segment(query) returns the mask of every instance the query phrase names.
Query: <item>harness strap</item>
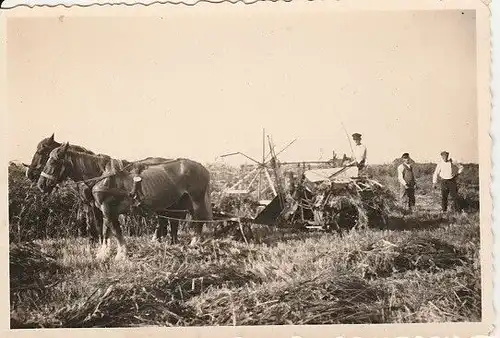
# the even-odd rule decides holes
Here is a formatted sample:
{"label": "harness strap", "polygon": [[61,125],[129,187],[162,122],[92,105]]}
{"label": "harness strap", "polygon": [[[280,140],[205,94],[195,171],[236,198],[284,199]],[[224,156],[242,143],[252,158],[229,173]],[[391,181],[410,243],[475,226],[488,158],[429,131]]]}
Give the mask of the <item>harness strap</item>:
{"label": "harness strap", "polygon": [[55,181],[57,180],[55,176],[48,174],[43,171],[39,174],[42,176],[48,179]]}
{"label": "harness strap", "polygon": [[[102,180],[109,177],[116,176],[117,172],[112,171],[97,177],[76,181],[73,183],[81,183],[94,182],[94,181],[97,183]],[[182,160],[181,158],[177,158],[179,159],[174,159],[160,162],[152,164],[148,164],[146,165],[147,167],[167,164],[175,162]],[[141,164],[140,161],[136,161],[128,164],[121,169],[120,172],[122,172],[126,170],[130,167],[136,164]]]}
{"label": "harness strap", "polygon": [[96,192],[103,192],[108,193],[121,195],[128,196],[128,192],[125,191],[125,190],[117,188],[105,188],[107,187],[101,188],[95,188],[94,186],[93,191]]}
{"label": "harness strap", "polygon": [[237,217],[232,217],[224,219],[200,220],[190,220],[172,217],[161,215],[157,215],[157,217],[175,221],[180,221],[190,223],[204,223],[211,224],[218,223],[222,223],[226,221],[234,221],[238,222],[244,219]]}

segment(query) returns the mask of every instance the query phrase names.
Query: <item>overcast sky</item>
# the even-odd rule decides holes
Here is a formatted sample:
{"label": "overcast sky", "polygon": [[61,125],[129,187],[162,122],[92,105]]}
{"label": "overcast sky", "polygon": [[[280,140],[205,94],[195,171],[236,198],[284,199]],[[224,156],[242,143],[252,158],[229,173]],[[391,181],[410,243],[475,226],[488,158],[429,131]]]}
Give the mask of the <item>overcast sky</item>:
{"label": "overcast sky", "polygon": [[478,162],[477,130],[475,17],[473,12],[447,11],[407,12],[289,12],[246,10],[228,10],[206,14],[186,8],[164,18],[38,18],[12,19],[8,21],[9,158],[29,162],[39,140],[55,132],[57,141],[68,141],[117,158],[135,159],[148,156],[187,157],[209,163],[221,154],[238,150],[259,158],[262,150],[262,127],[270,133],[278,147],[296,138],[297,142],[279,157],[283,160],[315,160],[329,158],[333,150],[350,155],[350,150],[342,122],[349,133],[362,132],[367,147],[369,164],[388,162],[408,151],[416,161],[436,161],[440,151],[446,149],[459,161]]}

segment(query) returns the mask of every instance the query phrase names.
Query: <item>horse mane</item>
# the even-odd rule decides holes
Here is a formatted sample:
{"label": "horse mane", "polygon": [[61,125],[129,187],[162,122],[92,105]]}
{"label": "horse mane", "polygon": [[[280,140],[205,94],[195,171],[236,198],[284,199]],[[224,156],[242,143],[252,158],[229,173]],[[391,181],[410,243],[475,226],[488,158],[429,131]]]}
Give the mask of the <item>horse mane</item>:
{"label": "horse mane", "polygon": [[[86,153],[91,154],[95,154],[94,152],[82,146],[73,144],[69,144],[69,149],[74,151]],[[52,149],[58,148],[59,147],[63,145],[64,144],[56,141],[52,141],[51,148]],[[43,142],[47,139],[45,139],[40,142]]]}
{"label": "horse mane", "polygon": [[106,169],[106,167],[112,158],[108,155],[100,154],[89,153],[68,149],[66,152],[67,159],[69,160],[72,166],[75,175],[83,177],[85,173],[89,173],[93,174],[97,176],[101,175]]}
{"label": "horse mane", "polygon": [[94,152],[83,147],[78,145],[70,145],[71,149],[71,150],[84,153],[91,154],[95,154]]}
{"label": "horse mane", "polygon": [[70,154],[74,156],[79,156],[87,158],[91,158],[95,160],[102,159],[109,159],[112,157],[111,156],[104,154],[96,154],[90,151],[81,151],[74,149],[69,148],[66,152],[68,154]]}

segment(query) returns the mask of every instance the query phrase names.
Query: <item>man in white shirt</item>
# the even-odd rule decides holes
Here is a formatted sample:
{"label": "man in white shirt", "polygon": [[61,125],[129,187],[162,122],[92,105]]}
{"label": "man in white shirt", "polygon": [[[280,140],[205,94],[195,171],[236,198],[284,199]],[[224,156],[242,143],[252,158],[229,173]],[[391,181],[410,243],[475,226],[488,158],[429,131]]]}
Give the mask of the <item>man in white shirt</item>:
{"label": "man in white shirt", "polygon": [[403,200],[407,199],[406,200],[409,212],[411,213],[413,208],[415,205],[415,197],[416,181],[415,177],[411,163],[412,161],[408,153],[405,153],[402,155],[403,163],[399,165],[397,169],[398,175],[398,180],[401,184],[402,196]]}
{"label": "man in white shirt", "polygon": [[354,165],[358,166],[359,173],[360,175],[366,166],[366,162],[367,152],[366,146],[361,143],[362,135],[358,133],[353,133],[352,137],[355,142],[355,144],[353,148],[353,154],[354,158],[353,160],[349,165],[353,166]]}
{"label": "man in white shirt", "polygon": [[436,188],[439,177],[441,181],[441,188],[442,200],[441,204],[443,212],[446,212],[448,207],[448,197],[450,194],[453,201],[454,210],[459,212],[458,190],[456,178],[463,170],[463,166],[460,164],[456,164],[449,158],[449,154],[446,150],[441,153],[442,160],[437,165],[433,175],[433,187]]}

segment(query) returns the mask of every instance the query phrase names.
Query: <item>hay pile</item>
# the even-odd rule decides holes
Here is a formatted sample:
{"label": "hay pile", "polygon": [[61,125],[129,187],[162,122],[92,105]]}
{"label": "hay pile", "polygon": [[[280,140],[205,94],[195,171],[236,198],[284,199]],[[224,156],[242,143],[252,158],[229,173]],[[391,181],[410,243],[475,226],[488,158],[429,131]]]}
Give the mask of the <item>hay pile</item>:
{"label": "hay pile", "polygon": [[99,282],[92,294],[73,303],[64,306],[38,324],[45,327],[116,327],[150,325],[180,326],[189,325],[189,321],[195,316],[194,310],[184,302],[213,288],[237,288],[252,282],[257,283],[262,282],[260,277],[235,265],[223,267],[214,264],[201,268],[197,265],[183,264],[171,272],[157,270],[145,272],[142,276],[131,276],[126,274],[109,277]]}
{"label": "hay pile", "polygon": [[32,242],[18,244],[11,243],[10,247],[9,256],[10,285],[11,301],[15,301],[16,297],[12,297],[20,291],[27,292],[27,291],[40,292],[44,291],[47,285],[56,282],[57,273],[64,269],[56,262],[55,258],[50,256],[42,251],[40,246]]}
{"label": "hay pile", "polygon": [[467,265],[432,273],[427,273],[419,271],[409,271],[403,275],[399,274],[375,281],[372,283],[386,289],[390,295],[388,302],[391,306],[391,321],[398,323],[460,322],[468,322],[481,321],[481,282],[480,271],[471,265]]}
{"label": "hay pile", "polygon": [[370,244],[365,249],[353,251],[349,256],[349,261],[362,276],[368,278],[384,277],[394,273],[402,272],[412,270],[417,270],[429,272],[434,272],[456,266],[463,265],[467,259],[461,251],[452,245],[433,238],[411,237],[397,244],[384,240]]}
{"label": "hay pile", "polygon": [[252,271],[243,263],[257,255],[256,250],[228,241],[209,241],[203,245],[189,246],[171,246],[157,245],[153,246],[149,243],[135,243],[138,253],[132,257],[133,265],[141,267],[141,274],[119,271],[92,282],[87,295],[74,300],[70,303],[66,302],[58,309],[38,322],[38,327],[117,327],[150,325],[187,326],[195,315],[194,311],[186,302],[203,293],[209,293],[212,289],[229,288],[240,288],[249,284],[260,284],[266,277],[263,272]]}
{"label": "hay pile", "polygon": [[196,316],[190,321],[190,325],[280,325],[291,324],[295,325],[312,324],[367,323],[379,323],[384,321],[383,308],[385,293],[382,289],[372,287],[363,280],[350,276],[324,274],[324,276],[292,284],[268,286],[254,290],[243,288],[235,292],[226,290],[208,295],[202,299],[193,299],[190,303],[196,310]]}
{"label": "hay pile", "polygon": [[172,298],[170,289],[164,279],[159,276],[152,280],[148,280],[146,286],[139,281],[125,285],[112,284],[106,287],[99,288],[87,298],[58,309],[52,316],[44,318],[46,320],[39,326],[50,327],[115,327],[149,325],[154,325],[162,322],[165,326],[183,325],[183,317],[190,316],[188,308],[182,305],[181,300]]}
{"label": "hay pile", "polygon": [[355,228],[363,228],[374,225],[386,224],[390,212],[396,205],[396,199],[393,193],[376,181],[366,178],[355,178],[343,182],[327,181],[316,184],[309,183],[305,184],[305,188],[310,192],[309,197],[307,193],[303,194],[298,203],[305,209],[309,209],[313,212],[315,220],[329,230],[337,230]]}
{"label": "hay pile", "polygon": [[63,279],[64,268],[52,257],[41,251],[40,246],[31,242],[18,244],[11,243],[9,257],[10,287],[10,296],[11,316],[11,328],[29,328],[38,327],[35,320],[26,320],[30,312],[26,307],[29,308],[29,304],[44,303],[51,297],[51,288]]}

